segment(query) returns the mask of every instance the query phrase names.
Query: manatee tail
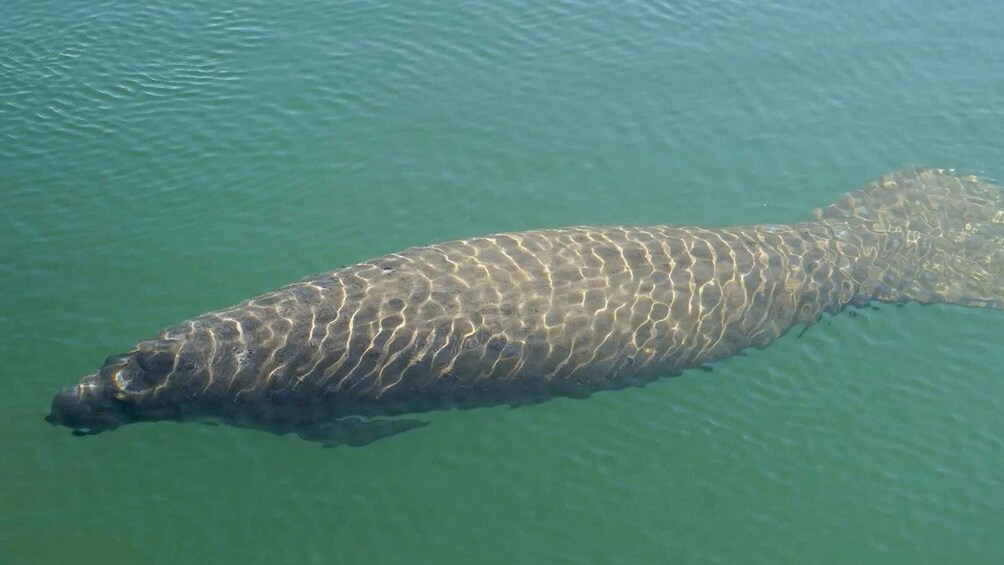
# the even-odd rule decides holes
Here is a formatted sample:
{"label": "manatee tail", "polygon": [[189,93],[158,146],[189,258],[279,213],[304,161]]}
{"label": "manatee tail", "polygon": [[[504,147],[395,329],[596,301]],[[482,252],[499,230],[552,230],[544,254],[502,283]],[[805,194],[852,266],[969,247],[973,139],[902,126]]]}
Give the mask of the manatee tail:
{"label": "manatee tail", "polygon": [[863,298],[889,302],[949,303],[966,306],[1004,309],[1004,190],[976,176],[959,176],[950,169],[904,169],[886,175],[865,188],[850,193],[838,202],[815,212],[816,221],[826,226],[846,253],[855,257],[851,274]]}

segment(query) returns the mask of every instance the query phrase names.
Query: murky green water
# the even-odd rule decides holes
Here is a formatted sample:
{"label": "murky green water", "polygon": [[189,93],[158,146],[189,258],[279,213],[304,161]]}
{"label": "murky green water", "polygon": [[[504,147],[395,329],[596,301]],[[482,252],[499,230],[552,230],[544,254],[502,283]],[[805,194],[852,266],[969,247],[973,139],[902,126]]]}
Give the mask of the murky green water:
{"label": "murky green water", "polygon": [[0,6],[0,350],[4,388],[0,398],[0,563],[999,563],[1004,561],[1004,313],[949,307],[886,307],[835,317],[760,352],[650,386],[517,409],[499,408],[433,414],[431,426],[361,448],[323,449],[299,439],[225,427],[148,423],[81,440],[42,421],[52,393],[159,328],[317,272],[407,246],[490,232],[575,224],[725,224],[793,221],[884,172],[905,165],[945,165],[1004,179],[1004,7],[998,2],[790,2],[292,2],[78,3],[6,0]]}

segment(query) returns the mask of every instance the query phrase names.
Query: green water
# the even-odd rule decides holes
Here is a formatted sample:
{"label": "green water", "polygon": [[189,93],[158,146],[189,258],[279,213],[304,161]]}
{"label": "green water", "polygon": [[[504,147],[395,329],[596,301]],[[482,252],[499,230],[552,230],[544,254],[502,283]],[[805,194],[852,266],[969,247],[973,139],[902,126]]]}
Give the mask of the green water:
{"label": "green water", "polygon": [[0,6],[0,415],[0,563],[101,563],[1004,563],[1004,313],[944,306],[882,307],[827,319],[800,338],[792,334],[766,350],[650,386],[533,406],[432,414],[432,425],[361,448],[323,449],[293,437],[193,424],[146,424],[79,439],[42,421],[53,393],[160,328],[207,310],[224,307],[309,274],[413,245],[490,232],[579,224],[728,224],[795,221],[882,173],[906,165],[948,166],[1004,179],[1004,7],[998,2],[781,2],[344,2],[288,1],[150,3],[5,0]]}

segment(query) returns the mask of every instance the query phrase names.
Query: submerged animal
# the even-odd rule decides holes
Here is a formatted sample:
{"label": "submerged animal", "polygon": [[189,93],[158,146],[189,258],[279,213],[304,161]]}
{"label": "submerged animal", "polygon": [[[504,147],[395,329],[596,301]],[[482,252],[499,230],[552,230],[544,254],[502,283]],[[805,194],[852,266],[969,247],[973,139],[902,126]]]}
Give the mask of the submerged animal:
{"label": "submerged animal", "polygon": [[695,227],[579,227],[508,233],[416,247],[305,279],[230,308],[197,316],[106,360],[103,367],[55,395],[47,420],[85,436],[136,422],[159,420],[210,420],[282,434],[291,433],[325,444],[362,444],[425,424],[421,421],[396,417],[433,410],[533,403],[560,396],[582,398],[596,391],[637,385],[726,358],[747,348],[764,348],[795,326],[810,326],[824,315],[875,301],[937,303],[1004,309],[1004,191],[981,179],[935,168],[896,171],[814,213],[814,219],[791,225],[760,225],[714,229]]}

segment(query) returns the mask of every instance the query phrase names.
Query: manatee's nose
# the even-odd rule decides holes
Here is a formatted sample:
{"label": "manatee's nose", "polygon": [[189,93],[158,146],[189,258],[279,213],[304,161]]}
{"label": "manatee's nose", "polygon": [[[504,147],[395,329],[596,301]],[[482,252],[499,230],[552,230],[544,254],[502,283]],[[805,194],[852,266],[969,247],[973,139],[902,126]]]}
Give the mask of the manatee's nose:
{"label": "manatee's nose", "polygon": [[78,430],[87,430],[80,433],[96,433],[103,430],[113,428],[119,424],[113,414],[108,409],[108,402],[101,388],[95,386],[91,383],[83,383],[79,385],[64,387],[53,397],[49,414],[44,418],[51,424],[64,426]]}
{"label": "manatee's nose", "polygon": [[50,412],[44,419],[54,425],[62,425],[70,427],[77,427],[85,422],[90,411],[87,405],[83,402],[78,390],[78,386],[68,386],[63,388],[53,397]]}

